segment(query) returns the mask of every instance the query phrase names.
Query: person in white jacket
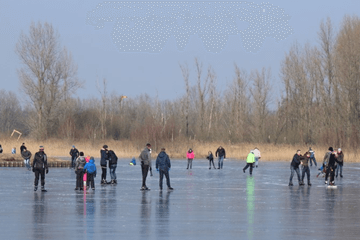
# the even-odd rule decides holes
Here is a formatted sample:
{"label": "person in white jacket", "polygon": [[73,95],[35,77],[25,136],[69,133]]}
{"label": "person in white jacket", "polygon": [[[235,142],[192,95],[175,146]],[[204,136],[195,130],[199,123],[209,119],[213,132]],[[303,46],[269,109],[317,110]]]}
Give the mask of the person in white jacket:
{"label": "person in white jacket", "polygon": [[255,162],[255,166],[257,169],[258,165],[258,161],[261,157],[261,155],[260,150],[256,147],[254,148]]}

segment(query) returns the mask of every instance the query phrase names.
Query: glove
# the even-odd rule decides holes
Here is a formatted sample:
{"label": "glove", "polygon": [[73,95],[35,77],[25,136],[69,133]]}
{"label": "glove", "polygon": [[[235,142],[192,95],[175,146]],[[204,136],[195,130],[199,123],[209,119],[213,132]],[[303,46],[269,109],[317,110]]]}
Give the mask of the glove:
{"label": "glove", "polygon": [[32,171],[35,172],[35,168],[33,168]]}
{"label": "glove", "polygon": [[48,174],[49,170],[47,168],[46,170],[46,174]]}
{"label": "glove", "polygon": [[160,169],[156,168],[157,171],[160,171],[158,170]]}

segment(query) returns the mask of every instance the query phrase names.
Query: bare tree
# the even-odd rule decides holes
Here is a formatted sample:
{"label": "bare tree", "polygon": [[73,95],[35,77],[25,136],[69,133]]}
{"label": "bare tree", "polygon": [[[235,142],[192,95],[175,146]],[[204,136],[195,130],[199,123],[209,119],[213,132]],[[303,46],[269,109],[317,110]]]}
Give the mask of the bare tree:
{"label": "bare tree", "polygon": [[66,97],[74,93],[82,85],[77,78],[77,65],[73,62],[71,54],[65,48],[61,48],[59,41],[59,36],[53,28],[51,24],[32,23],[28,35],[23,33],[21,34],[16,47],[16,52],[20,59],[23,65],[18,71],[22,91],[28,96],[37,113],[37,120],[35,126],[35,133],[38,138],[46,138],[54,126],[55,121],[58,114],[59,103]]}

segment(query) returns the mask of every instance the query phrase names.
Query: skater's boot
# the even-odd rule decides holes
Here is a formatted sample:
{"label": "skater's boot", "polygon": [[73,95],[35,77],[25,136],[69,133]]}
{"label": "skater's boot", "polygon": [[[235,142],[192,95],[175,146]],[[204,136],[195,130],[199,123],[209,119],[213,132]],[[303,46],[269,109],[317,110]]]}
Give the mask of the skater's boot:
{"label": "skater's boot", "polygon": [[168,187],[168,190],[175,190],[171,187]]}
{"label": "skater's boot", "polygon": [[293,183],[291,182],[289,182],[289,186],[293,186]]}
{"label": "skater's boot", "polygon": [[305,185],[303,181],[300,181],[299,184],[299,186],[301,186]]}
{"label": "skater's boot", "polygon": [[142,191],[147,189],[144,187],[146,186],[142,186],[140,190],[142,190]]}
{"label": "skater's boot", "polygon": [[309,181],[308,184],[308,186],[311,186],[312,185]]}
{"label": "skater's boot", "polygon": [[42,193],[43,192],[47,192],[47,191],[44,187],[43,185],[41,188]]}
{"label": "skater's boot", "polygon": [[35,186],[34,187],[34,191],[37,191],[37,188],[39,187]]}
{"label": "skater's boot", "polygon": [[243,169],[244,174],[245,173],[245,169]]}
{"label": "skater's boot", "polygon": [[117,184],[117,180],[115,178],[114,183],[115,184]]}
{"label": "skater's boot", "polygon": [[110,184],[114,184],[114,180],[111,180]]}
{"label": "skater's boot", "polygon": [[325,185],[329,184],[327,183],[329,182],[325,180]]}
{"label": "skater's boot", "polygon": [[343,176],[344,175],[340,174],[340,177],[343,178]]}

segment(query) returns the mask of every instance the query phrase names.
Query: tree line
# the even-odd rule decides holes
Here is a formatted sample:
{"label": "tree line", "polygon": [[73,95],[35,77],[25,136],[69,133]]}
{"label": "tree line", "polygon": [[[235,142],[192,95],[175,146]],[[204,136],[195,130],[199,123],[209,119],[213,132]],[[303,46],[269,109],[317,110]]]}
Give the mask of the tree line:
{"label": "tree line", "polygon": [[[179,70],[184,82],[185,95],[173,100],[163,100],[143,94],[131,99],[115,93],[109,93],[106,79],[97,82],[99,98],[80,99],[75,97],[75,93],[83,84],[77,77],[77,66],[73,61],[70,52],[59,43],[59,35],[49,23],[32,23],[28,34],[22,33],[16,46],[16,52],[23,64],[18,70],[22,91],[28,100],[28,104],[23,107],[14,93],[0,90],[0,132],[7,134],[14,129],[20,130],[26,135],[39,139],[55,138],[68,139],[87,139],[95,141],[99,139],[131,140],[142,144],[149,141],[156,147],[164,143],[193,140],[204,142],[249,143],[257,143],[323,145],[334,145],[343,147],[356,148],[360,140],[360,21],[357,16],[345,16],[339,28],[336,32],[329,18],[320,23],[316,44],[304,44],[294,43],[281,62],[280,76],[283,90],[271,89],[273,78],[270,69],[246,71],[234,63],[233,80],[227,84],[225,91],[219,91],[216,87],[218,83],[217,75],[212,66],[204,66],[200,59],[195,58],[190,66],[185,63],[179,64]],[[191,75],[190,69],[195,69],[195,75]],[[271,103],[276,105],[276,108],[270,108]]]}

